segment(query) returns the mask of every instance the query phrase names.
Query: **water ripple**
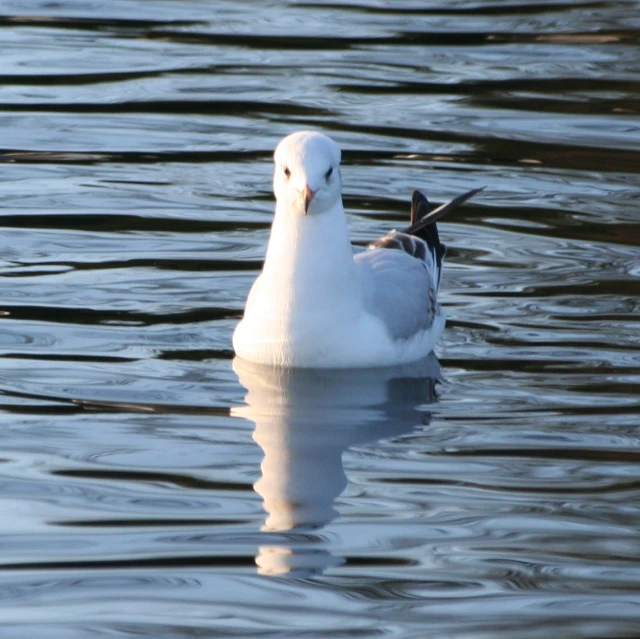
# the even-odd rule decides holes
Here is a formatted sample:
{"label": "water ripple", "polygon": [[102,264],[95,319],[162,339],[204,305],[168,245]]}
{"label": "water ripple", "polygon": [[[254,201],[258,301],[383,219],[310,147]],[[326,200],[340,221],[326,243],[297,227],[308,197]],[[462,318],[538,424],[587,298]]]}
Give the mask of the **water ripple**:
{"label": "water ripple", "polygon": [[[0,581],[3,638],[93,636],[174,638],[189,636],[424,637],[426,627],[434,637],[627,637],[638,634],[638,393],[640,389],[637,180],[640,164],[637,0],[485,3],[355,2],[218,3],[113,1],[105,5],[69,1],[27,4],[10,0],[0,17],[4,56],[0,84],[3,244],[0,248],[0,397],[3,572]],[[441,296],[449,319],[436,362],[421,370],[349,372],[258,372],[232,360],[230,336],[262,260],[272,217],[271,156],[276,141],[294,128],[327,130],[343,147],[343,184],[352,234],[358,245],[407,221],[410,190],[421,187],[435,204],[469,188],[485,186],[483,194],[438,226],[448,252]]]}

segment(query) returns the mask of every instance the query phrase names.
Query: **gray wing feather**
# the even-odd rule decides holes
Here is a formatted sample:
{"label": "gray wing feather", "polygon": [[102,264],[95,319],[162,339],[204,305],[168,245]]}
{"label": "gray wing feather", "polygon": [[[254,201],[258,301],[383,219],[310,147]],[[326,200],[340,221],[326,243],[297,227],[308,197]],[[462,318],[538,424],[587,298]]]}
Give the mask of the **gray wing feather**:
{"label": "gray wing feather", "polygon": [[436,300],[436,286],[434,282],[433,267],[430,263],[431,255],[427,252],[424,259],[418,259],[403,251],[379,247],[373,247],[354,256],[367,292],[365,303],[368,312],[382,319],[393,339],[406,339],[430,327],[439,311],[439,306]]}
{"label": "gray wing feather", "polygon": [[394,339],[406,339],[430,327],[441,310],[436,299],[439,286],[441,265],[446,249],[440,242],[435,222],[447,213],[454,210],[483,188],[472,190],[431,211],[426,197],[420,191],[414,191],[412,198],[411,225],[402,231],[392,231],[369,245],[367,249],[354,255],[354,260],[359,269],[367,296],[365,302],[368,312],[382,319]]}

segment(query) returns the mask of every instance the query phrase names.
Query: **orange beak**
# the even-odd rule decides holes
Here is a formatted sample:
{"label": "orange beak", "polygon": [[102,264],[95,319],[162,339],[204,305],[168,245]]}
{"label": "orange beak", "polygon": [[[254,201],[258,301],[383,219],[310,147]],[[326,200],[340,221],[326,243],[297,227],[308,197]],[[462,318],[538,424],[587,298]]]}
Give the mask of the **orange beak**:
{"label": "orange beak", "polygon": [[313,198],[315,194],[307,184],[301,192],[301,194],[304,199],[304,207],[305,215],[307,214],[309,209],[310,203]]}

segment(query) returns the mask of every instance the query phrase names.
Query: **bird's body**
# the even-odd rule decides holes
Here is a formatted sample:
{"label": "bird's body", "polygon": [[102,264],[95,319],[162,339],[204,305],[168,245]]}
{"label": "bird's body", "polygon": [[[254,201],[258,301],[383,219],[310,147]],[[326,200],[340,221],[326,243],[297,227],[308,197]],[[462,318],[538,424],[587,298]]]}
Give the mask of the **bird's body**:
{"label": "bird's body", "polygon": [[[277,366],[315,368],[350,368],[395,365],[422,359],[433,349],[444,327],[445,314],[436,300],[444,251],[434,226],[427,224],[411,233],[415,223],[405,232],[391,232],[360,252],[355,252],[350,242],[342,201],[339,168],[340,152],[333,141],[317,132],[298,132],[284,139],[277,148],[274,183],[277,205],[263,270],[250,291],[243,318],[234,332],[233,343],[237,356],[256,363]],[[412,219],[421,206],[427,214],[426,197],[414,194]]]}

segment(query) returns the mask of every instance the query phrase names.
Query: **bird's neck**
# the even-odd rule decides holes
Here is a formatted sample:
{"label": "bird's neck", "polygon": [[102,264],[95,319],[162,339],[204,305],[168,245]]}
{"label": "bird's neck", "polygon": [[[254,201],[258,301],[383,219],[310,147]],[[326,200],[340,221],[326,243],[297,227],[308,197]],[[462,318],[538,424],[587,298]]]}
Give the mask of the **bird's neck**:
{"label": "bird's neck", "polygon": [[313,290],[318,296],[342,286],[348,287],[353,285],[357,277],[346,221],[342,204],[338,203],[331,209],[322,213],[303,215],[287,211],[284,207],[277,206],[264,265],[264,273],[269,279],[273,278],[282,289],[289,287],[293,294],[300,289]]}

